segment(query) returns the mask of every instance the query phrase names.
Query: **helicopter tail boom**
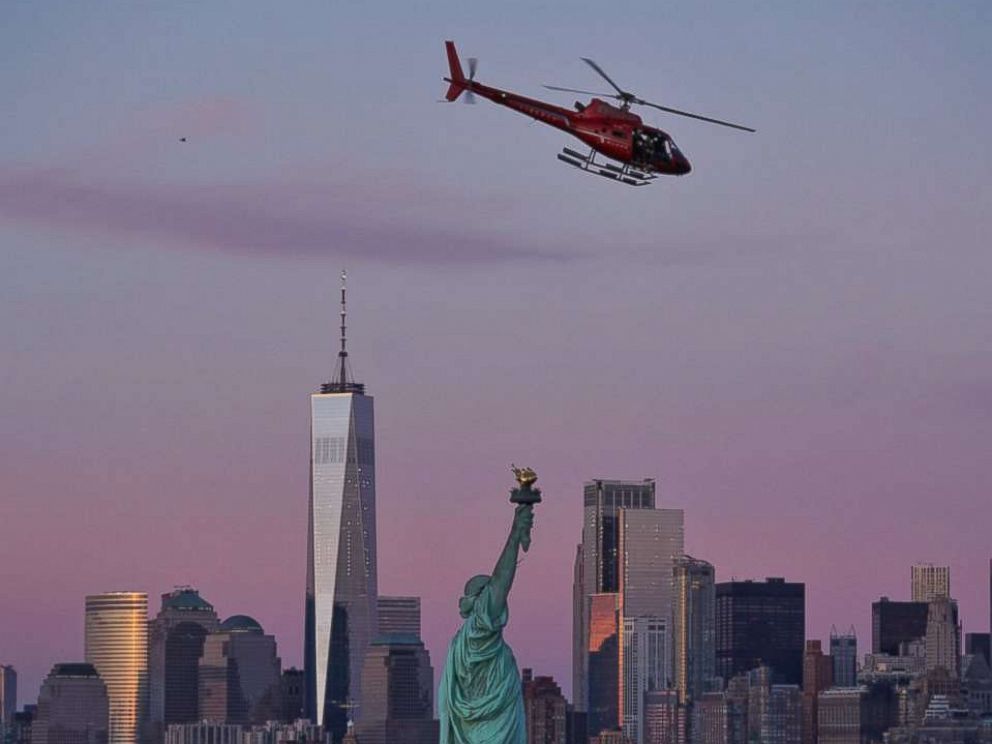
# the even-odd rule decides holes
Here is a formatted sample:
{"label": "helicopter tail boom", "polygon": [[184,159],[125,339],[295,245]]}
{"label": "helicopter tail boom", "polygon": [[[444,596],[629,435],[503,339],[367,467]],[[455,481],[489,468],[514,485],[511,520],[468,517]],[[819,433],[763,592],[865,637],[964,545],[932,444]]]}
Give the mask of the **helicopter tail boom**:
{"label": "helicopter tail boom", "polygon": [[468,86],[466,85],[467,79],[464,75],[458,55],[453,41],[446,41],[445,43],[450,72],[450,78],[448,78],[450,85],[445,96],[446,100],[454,102]]}

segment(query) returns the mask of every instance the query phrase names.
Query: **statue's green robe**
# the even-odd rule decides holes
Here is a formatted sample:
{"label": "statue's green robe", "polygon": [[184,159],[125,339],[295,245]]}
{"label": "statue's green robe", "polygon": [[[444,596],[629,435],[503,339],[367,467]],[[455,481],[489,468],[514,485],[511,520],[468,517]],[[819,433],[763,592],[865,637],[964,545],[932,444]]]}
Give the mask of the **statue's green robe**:
{"label": "statue's green robe", "polygon": [[438,703],[440,722],[440,744],[526,744],[526,732],[520,676],[513,653],[502,637],[502,630],[509,618],[505,606],[497,617],[492,610],[488,586],[476,599],[472,612],[452,640],[439,686]]}

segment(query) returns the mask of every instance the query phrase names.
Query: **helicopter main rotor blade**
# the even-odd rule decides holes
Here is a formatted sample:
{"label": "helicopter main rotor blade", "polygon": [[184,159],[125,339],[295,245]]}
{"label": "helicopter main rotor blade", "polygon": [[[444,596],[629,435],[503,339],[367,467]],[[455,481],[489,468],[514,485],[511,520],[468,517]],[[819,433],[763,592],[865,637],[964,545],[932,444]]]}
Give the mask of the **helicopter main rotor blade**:
{"label": "helicopter main rotor blade", "polygon": [[652,107],[667,112],[732,128],[754,133],[755,129],[741,125],[679,110],[663,106],[646,101],[642,99],[634,99],[634,102],[638,104]]}
{"label": "helicopter main rotor blade", "polygon": [[626,97],[630,95],[619,87],[605,72],[596,62],[589,58],[580,58],[589,65],[613,87],[621,97]]}
{"label": "helicopter main rotor blade", "polygon": [[542,85],[547,89],[558,91],[578,93],[581,94],[595,96],[613,98],[620,98],[616,94],[608,93],[594,92],[583,90],[569,88],[550,85]]}

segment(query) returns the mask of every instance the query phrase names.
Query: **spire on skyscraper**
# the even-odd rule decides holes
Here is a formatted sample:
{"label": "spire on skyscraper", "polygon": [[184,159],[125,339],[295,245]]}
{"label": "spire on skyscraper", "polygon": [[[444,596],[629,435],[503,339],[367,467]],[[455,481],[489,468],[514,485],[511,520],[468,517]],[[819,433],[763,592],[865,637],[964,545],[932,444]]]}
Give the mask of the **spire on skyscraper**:
{"label": "spire on skyscraper", "polygon": [[346,304],[346,286],[347,274],[343,268],[340,275],[341,280],[340,299],[340,347],[335,371],[330,382],[322,384],[321,393],[338,393],[347,392],[364,394],[364,385],[354,381],[349,368],[347,347],[346,324],[347,311]]}

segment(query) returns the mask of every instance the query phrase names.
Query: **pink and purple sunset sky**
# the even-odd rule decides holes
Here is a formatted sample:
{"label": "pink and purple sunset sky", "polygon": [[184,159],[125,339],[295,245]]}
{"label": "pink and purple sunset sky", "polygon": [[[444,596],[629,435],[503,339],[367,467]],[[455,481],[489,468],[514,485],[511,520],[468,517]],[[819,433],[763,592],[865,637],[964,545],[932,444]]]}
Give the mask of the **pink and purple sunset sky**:
{"label": "pink and purple sunset sky", "polygon": [[[308,394],[330,375],[335,356],[337,272],[349,268],[353,368],[376,399],[380,590],[423,596],[425,637],[437,669],[458,621],[456,602],[463,580],[494,562],[512,512],[506,501],[511,460],[537,468],[546,497],[512,597],[508,636],[521,666],[552,674],[570,691],[571,568],[581,522],[581,486],[588,478],[658,478],[661,505],[685,509],[687,550],[716,564],[718,580],[775,575],[806,582],[808,637],[855,625],[862,652],[870,645],[870,603],[881,595],[908,598],[912,562],[949,564],[966,631],[989,630],[988,562],[992,549],[992,188],[990,3],[660,3],[643,1],[610,4],[320,3],[13,3],[0,26],[4,107],[0,170],[0,659],[21,673],[21,702],[31,702],[52,663],[81,659],[84,594],[126,588],[158,595],[179,584],[196,585],[222,616],[250,613],[278,638],[284,666],[301,662],[308,457]],[[646,120],[671,132],[696,170],[637,191],[582,175],[554,161],[564,135],[494,106],[440,105],[446,37],[480,60],[479,80],[569,105],[540,83],[595,88],[598,82],[577,58],[590,55],[626,87],[653,101],[753,125],[754,136],[645,111]]]}

